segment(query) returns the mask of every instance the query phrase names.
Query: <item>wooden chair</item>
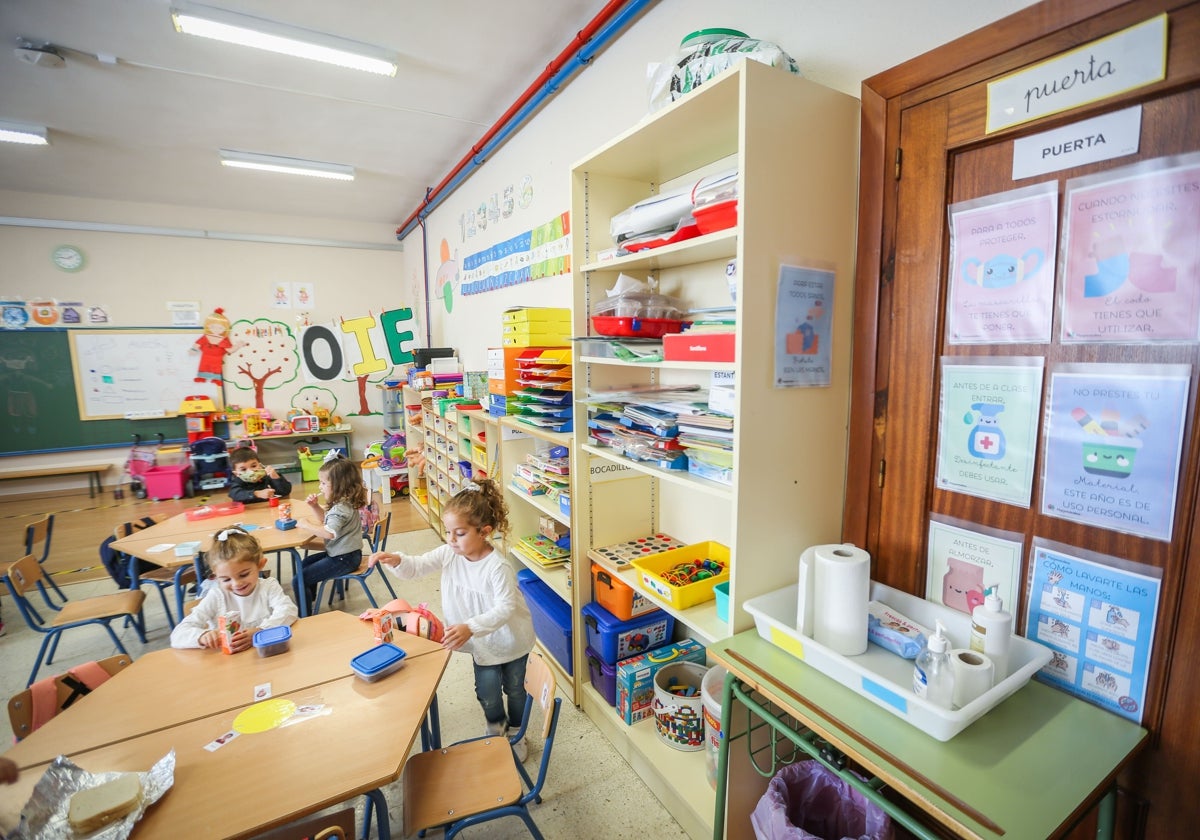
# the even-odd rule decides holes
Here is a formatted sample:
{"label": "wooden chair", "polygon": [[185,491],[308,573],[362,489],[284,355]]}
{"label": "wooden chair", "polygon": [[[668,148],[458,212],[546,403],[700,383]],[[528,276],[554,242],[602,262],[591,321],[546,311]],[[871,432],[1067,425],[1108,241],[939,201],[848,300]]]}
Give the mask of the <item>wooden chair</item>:
{"label": "wooden chair", "polygon": [[[363,590],[373,609],[379,606],[369,587],[368,579],[377,572],[394,600],[397,596],[388,576],[383,570],[368,566],[369,553],[365,552],[359,568],[348,574],[320,581],[314,603],[314,610],[319,610],[327,583],[334,583],[328,602],[331,606],[335,597],[345,598],[345,586],[352,581],[357,582]],[[369,535],[364,535],[372,553],[385,550],[387,540],[389,535],[392,514],[390,512],[378,521]]]}
{"label": "wooden chair", "polygon": [[[34,721],[35,714],[33,692],[34,688],[28,688],[10,698],[8,702],[8,712],[11,726],[16,739],[21,740],[35,730]],[[88,691],[86,685],[81,689],[81,684],[69,672],[53,677],[56,691],[54,714],[62,712]],[[111,676],[131,664],[132,660],[128,655],[117,655],[98,661],[96,664]]]}
{"label": "wooden chair", "polygon": [[[39,564],[44,565],[49,556],[54,523],[54,514],[49,514],[25,526],[25,553],[37,557]],[[47,574],[47,579],[58,598],[60,603],[66,601],[65,595],[54,580],[52,575]],[[42,623],[41,615],[34,609],[33,614],[38,622]]]}
{"label": "wooden chair", "polygon": [[[136,576],[139,586],[151,585],[157,590],[168,622],[169,628],[173,630],[177,622],[170,608],[166,591],[176,587],[194,584],[196,580],[196,572],[194,566],[180,570],[177,583],[176,570],[145,563],[131,556],[118,551],[117,554],[124,558],[128,565],[128,573],[131,580]],[[117,540],[131,535],[146,526],[140,521],[128,521],[115,526],[113,533]]]}
{"label": "wooden chair", "polygon": [[256,836],[256,840],[345,840],[354,834],[354,811],[351,807],[336,812],[310,817],[273,829]]}
{"label": "wooden chair", "polygon": [[535,701],[541,707],[543,715],[543,749],[536,782],[532,781],[522,765],[517,761],[509,741],[501,736],[487,736],[457,743],[448,747],[414,754],[407,761],[402,775],[403,793],[403,832],[406,837],[436,826],[444,826],[446,840],[467,827],[509,815],[520,816],[533,837],[543,840],[528,810],[529,802],[541,802],[540,793],[546,778],[562,700],[555,696],[556,683],[553,672],[538,653],[529,655],[525,684],[529,695],[519,737],[524,734]]}
{"label": "wooden chair", "polygon": [[[111,626],[113,620],[129,618],[143,645],[146,641],[143,608],[145,593],[140,590],[124,590],[116,593],[75,600],[69,600],[57,607],[47,594],[48,578],[34,555],[26,555],[10,565],[4,577],[4,581],[27,625],[44,636],[26,687],[34,682],[42,664],[51,664],[62,634],[69,629],[95,624],[103,626],[120,652],[129,657],[128,652]],[[50,611],[47,622],[36,621],[28,594],[36,590]]]}

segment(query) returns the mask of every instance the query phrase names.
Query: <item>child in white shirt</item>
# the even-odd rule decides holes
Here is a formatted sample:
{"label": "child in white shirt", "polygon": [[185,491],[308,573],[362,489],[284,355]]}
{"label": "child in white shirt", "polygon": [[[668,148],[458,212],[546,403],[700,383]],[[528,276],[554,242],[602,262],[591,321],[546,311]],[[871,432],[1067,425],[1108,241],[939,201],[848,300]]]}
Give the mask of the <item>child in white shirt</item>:
{"label": "child in white shirt", "polygon": [[259,578],[266,561],[256,538],[241,528],[231,527],[216,533],[206,559],[213,572],[217,585],[210,588],[198,606],[174,628],[171,634],[171,646],[175,648],[200,648],[221,649],[220,634],[217,630],[217,617],[223,614],[237,613],[241,629],[231,638],[231,650],[236,652],[250,648],[255,630],[278,626],[289,626],[298,619],[297,607],[274,578]]}

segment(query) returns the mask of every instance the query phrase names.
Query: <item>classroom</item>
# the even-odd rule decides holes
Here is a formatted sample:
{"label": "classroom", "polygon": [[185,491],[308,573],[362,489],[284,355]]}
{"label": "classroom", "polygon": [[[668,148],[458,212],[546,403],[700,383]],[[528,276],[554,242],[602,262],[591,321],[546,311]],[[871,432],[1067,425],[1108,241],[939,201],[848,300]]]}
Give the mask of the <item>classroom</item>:
{"label": "classroom", "polygon": [[[474,807],[497,819],[463,827],[464,837],[899,838],[1178,837],[1200,818],[1196,740],[1200,486],[1200,127],[1200,4],[1191,0],[925,0],[583,0],[421,4],[158,0],[15,0],[0,6],[0,164],[0,510],[11,532],[0,565],[0,697],[16,699],[85,663],[125,657],[90,695],[45,712],[0,753],[21,772],[0,790],[0,836],[36,837],[111,770],[142,785],[103,836],[303,837],[339,823],[362,838],[406,837]],[[201,582],[243,526],[265,551],[258,589],[297,601],[286,644],[234,655],[170,647],[177,623],[235,595],[226,576]],[[474,696],[500,696],[501,668],[481,639],[456,654],[454,569],[485,557],[502,591],[473,594],[515,616],[495,633],[530,637],[528,720]],[[345,580],[302,598],[335,508],[328,495],[340,452],[369,493]],[[40,595],[19,604],[26,576],[44,576],[51,601],[135,604],[134,616],[49,637]],[[243,446],[290,484],[282,504],[230,504]],[[373,551],[447,557],[441,579],[365,567]],[[507,514],[476,544],[459,517],[494,488]],[[280,53],[283,43],[365,54],[370,71]],[[202,784],[245,767],[283,782],[214,793]],[[216,38],[259,27],[278,39],[266,50]],[[364,664],[385,636],[404,651],[378,673]],[[514,808],[497,816],[491,786],[503,783]],[[214,620],[200,640],[231,644]],[[146,538],[113,526],[153,524]]]}

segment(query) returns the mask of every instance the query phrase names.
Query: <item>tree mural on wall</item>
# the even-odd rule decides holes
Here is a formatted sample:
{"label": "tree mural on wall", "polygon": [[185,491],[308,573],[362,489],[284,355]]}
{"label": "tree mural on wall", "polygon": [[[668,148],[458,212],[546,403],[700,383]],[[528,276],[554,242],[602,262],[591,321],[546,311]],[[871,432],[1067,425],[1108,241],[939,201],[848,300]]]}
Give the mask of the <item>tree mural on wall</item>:
{"label": "tree mural on wall", "polygon": [[251,321],[239,320],[231,328],[231,337],[239,346],[228,354],[225,361],[226,382],[240,390],[254,392],[254,407],[265,410],[264,395],[265,390],[275,390],[295,380],[299,374],[300,364],[295,337],[287,324],[263,318]]}

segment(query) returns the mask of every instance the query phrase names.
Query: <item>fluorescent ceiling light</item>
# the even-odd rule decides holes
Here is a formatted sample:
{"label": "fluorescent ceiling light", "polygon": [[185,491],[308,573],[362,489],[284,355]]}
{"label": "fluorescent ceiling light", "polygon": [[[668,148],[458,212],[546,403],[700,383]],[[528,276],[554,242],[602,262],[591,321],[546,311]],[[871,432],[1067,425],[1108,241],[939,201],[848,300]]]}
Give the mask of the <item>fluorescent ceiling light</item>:
{"label": "fluorescent ceiling light", "polygon": [[225,149],[219,149],[221,163],[225,166],[346,181],[354,180],[354,168],[348,165],[237,151]]}
{"label": "fluorescent ceiling light", "polygon": [[189,5],[171,10],[174,26],[178,32],[222,41],[387,76],[394,76],[397,70],[396,55],[381,48],[332,35],[209,7]]}
{"label": "fluorescent ceiling light", "polygon": [[48,145],[47,132],[46,127],[0,120],[0,141],[31,145]]}

